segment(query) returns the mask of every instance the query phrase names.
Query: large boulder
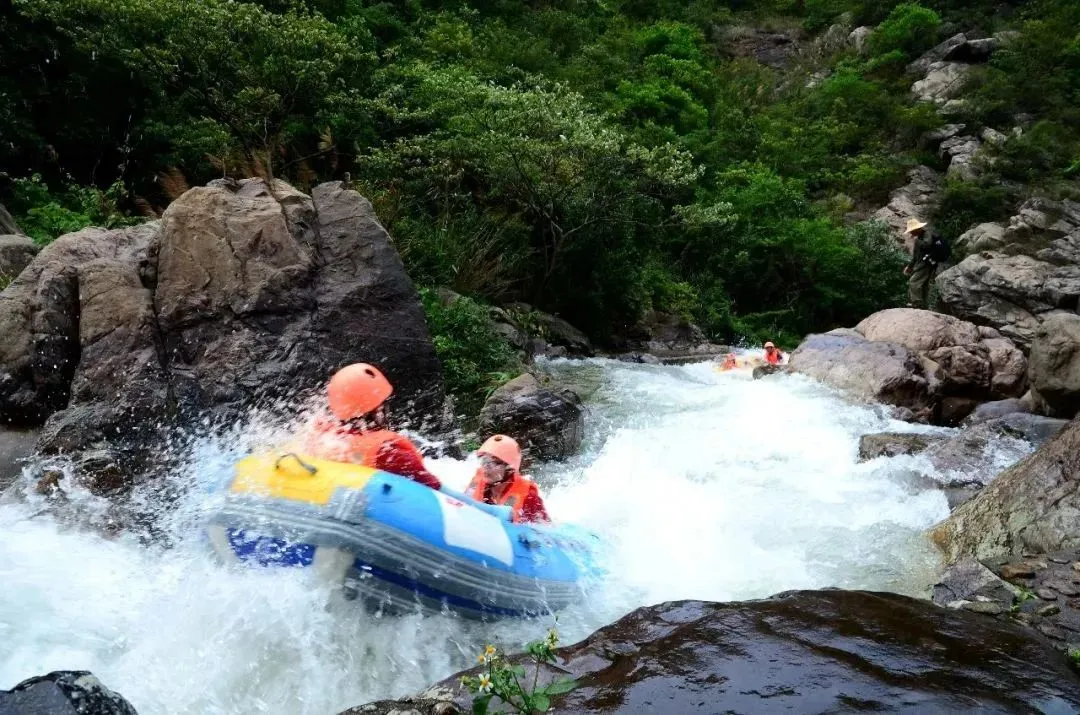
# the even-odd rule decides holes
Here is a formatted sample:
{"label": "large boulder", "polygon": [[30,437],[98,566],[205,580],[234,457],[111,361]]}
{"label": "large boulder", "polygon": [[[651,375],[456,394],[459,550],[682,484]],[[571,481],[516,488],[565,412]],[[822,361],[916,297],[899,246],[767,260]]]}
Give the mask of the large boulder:
{"label": "large boulder", "polygon": [[1071,417],[1080,412],[1080,315],[1063,313],[1048,315],[1037,330],[1031,348],[1029,373],[1032,389],[1038,403],[1045,406],[1050,414],[1066,417]]}
{"label": "large boulder", "polygon": [[[556,712],[579,713],[795,712],[799,713],[884,712],[1018,712],[1080,709],[1080,680],[1061,653],[1039,635],[1015,623],[1005,623],[966,611],[941,608],[929,602],[891,594],[833,590],[788,592],[765,600],[728,603],[676,601],[638,609],[577,644],[557,650],[557,664],[541,670],[540,683],[572,676],[578,687],[553,699]],[[428,690],[425,697],[350,709],[349,714],[403,712],[450,713],[449,701],[468,713],[471,699],[454,676]]]}
{"label": "large boulder", "polygon": [[496,433],[511,435],[520,443],[527,456],[536,459],[561,459],[571,456],[580,448],[584,433],[584,412],[579,396],[571,390],[545,387],[533,374],[525,373],[495,390],[484,405],[479,416],[478,430],[483,438]]}
{"label": "large boulder", "polygon": [[859,442],[858,453],[859,461],[867,461],[883,457],[888,458],[905,455],[911,455],[920,453],[945,438],[937,435],[910,433],[894,433],[890,432],[862,435]]}
{"label": "large boulder", "polygon": [[48,420],[40,446],[46,451],[72,451],[92,446],[146,446],[176,417],[189,421],[205,415],[224,420],[251,406],[296,398],[321,386],[335,368],[354,361],[380,364],[396,387],[392,405],[407,415],[436,415],[442,403],[441,373],[415,288],[367,200],[337,182],[318,186],[310,197],[282,184],[257,180],[221,181],[186,192],[169,207],[160,222],[114,231],[91,229],[63,237],[46,247],[0,297],[0,331],[8,337],[0,346],[0,422],[33,426]]}
{"label": "large boulder", "polygon": [[[959,423],[979,402],[1022,395],[1026,384],[1026,360],[1018,348],[995,332],[956,318],[924,310],[901,308],[881,311],[866,318],[852,331],[837,331],[825,336],[812,336],[792,355],[791,370],[805,373],[862,397],[923,411],[926,417],[948,424]],[[909,376],[899,397],[880,387],[868,387],[867,380],[899,385],[899,375]],[[918,399],[912,400],[910,390],[916,383]]]}
{"label": "large boulder", "polygon": [[1030,346],[1042,318],[1055,311],[1076,305],[1080,297],[1080,264],[1056,265],[1032,256],[985,252],[971,255],[958,264],[942,272],[936,281],[943,307],[951,314],[976,323],[993,327],[1023,347]]}
{"label": "large boulder", "polygon": [[861,399],[875,401],[907,408],[925,419],[932,418],[935,401],[934,390],[917,354],[901,345],[883,342],[876,342],[847,335],[814,334],[809,336],[790,356],[788,366],[791,371],[805,374]]}
{"label": "large boulder", "polygon": [[926,76],[912,85],[911,92],[916,99],[940,105],[944,105],[947,101],[958,97],[964,89],[971,71],[971,66],[963,63],[942,61],[933,63],[929,66]]}
{"label": "large boulder", "polygon": [[38,251],[38,247],[28,237],[20,235],[0,235],[0,291],[11,281],[31,262]]}
{"label": "large boulder", "polygon": [[961,256],[976,252],[999,250],[1005,243],[1005,228],[1002,224],[989,222],[980,224],[962,234],[957,238],[954,248]]}
{"label": "large boulder", "polygon": [[87,671],[55,671],[46,675],[30,678],[19,683],[10,690],[0,690],[0,712],[4,715],[136,715],[136,710],[120,695],[104,686],[93,674]]}
{"label": "large boulder", "polygon": [[959,508],[947,519],[931,530],[931,536],[951,563],[967,555],[981,560],[1021,555],[1025,552],[1049,552],[1080,547],[1080,422],[1075,420],[1031,455],[999,476],[973,499]]}
{"label": "large boulder", "polygon": [[615,340],[616,347],[624,351],[645,352],[667,360],[677,361],[682,358],[700,358],[704,356],[714,356],[720,352],[722,347],[711,343],[699,327],[681,316],[655,311],[648,311],[637,323],[629,328],[624,335]]}

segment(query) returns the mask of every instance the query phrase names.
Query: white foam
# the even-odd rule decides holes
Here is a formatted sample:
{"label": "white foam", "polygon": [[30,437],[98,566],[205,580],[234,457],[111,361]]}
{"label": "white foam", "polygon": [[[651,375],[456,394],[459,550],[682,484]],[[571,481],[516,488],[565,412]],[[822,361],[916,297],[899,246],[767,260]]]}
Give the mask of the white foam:
{"label": "white foam", "polygon": [[[922,531],[948,513],[942,493],[910,487],[910,461],[855,463],[859,433],[901,428],[870,407],[852,406],[809,380],[784,376],[754,382],[744,370],[718,374],[709,363],[676,368],[597,361],[551,362],[548,369],[591,389],[585,451],[568,462],[535,468],[553,516],[597,530],[610,542],[612,580],[591,592],[587,603],[559,616],[564,641],[577,639],[640,605],[685,598],[722,600],[763,597],[785,589],[836,586],[920,593],[940,566]],[[0,689],[53,669],[89,669],[132,702],[142,715],[255,712],[326,715],[375,699],[411,693],[466,666],[484,642],[495,640],[513,648],[542,635],[549,623],[469,624],[448,616],[379,617],[359,610],[300,572],[230,569],[212,559],[195,527],[209,491],[248,444],[267,442],[274,430],[250,427],[242,438],[201,442],[180,488],[187,497],[166,522],[179,545],[172,549],[148,548],[125,536],[111,541],[93,533],[68,529],[26,504],[0,505]],[[429,463],[453,488],[464,488],[476,463],[442,458]]]}

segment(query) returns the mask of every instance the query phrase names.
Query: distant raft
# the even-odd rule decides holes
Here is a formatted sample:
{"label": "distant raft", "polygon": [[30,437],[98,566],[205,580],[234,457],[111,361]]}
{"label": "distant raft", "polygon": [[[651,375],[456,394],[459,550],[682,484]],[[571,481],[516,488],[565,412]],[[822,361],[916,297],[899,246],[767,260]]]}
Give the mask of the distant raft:
{"label": "distant raft", "polygon": [[600,575],[595,559],[600,539],[590,532],[570,525],[511,524],[508,509],[476,502],[463,495],[436,491],[404,477],[358,465],[341,463],[291,454],[249,456],[238,463],[222,497],[223,505],[210,517],[207,531],[212,546],[226,561],[266,567],[281,566],[313,568],[328,580],[343,580],[349,590],[373,608],[384,612],[449,611],[470,619],[529,617],[554,613],[582,599],[587,578]]}

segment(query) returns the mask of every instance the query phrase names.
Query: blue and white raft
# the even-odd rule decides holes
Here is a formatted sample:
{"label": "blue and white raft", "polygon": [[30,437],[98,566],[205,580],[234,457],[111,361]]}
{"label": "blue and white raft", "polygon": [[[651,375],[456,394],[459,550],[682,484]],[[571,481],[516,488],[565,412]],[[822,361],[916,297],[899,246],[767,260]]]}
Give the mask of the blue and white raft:
{"label": "blue and white raft", "polygon": [[339,463],[290,453],[250,456],[238,462],[224,492],[221,507],[209,518],[208,535],[213,547],[227,561],[263,566],[311,567],[327,579],[342,581],[369,605],[386,613],[445,609],[468,618],[530,617],[558,611],[581,599],[586,578],[600,574],[595,562],[598,537],[574,526],[512,524],[508,509],[475,502],[464,495],[440,492],[403,477],[358,465]]}

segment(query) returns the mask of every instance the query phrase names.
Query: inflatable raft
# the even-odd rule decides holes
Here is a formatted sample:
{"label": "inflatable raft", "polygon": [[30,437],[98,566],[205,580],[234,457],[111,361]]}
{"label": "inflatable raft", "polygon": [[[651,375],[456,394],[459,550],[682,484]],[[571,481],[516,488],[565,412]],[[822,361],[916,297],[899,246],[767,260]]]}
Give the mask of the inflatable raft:
{"label": "inflatable raft", "polygon": [[448,610],[468,618],[528,617],[555,612],[580,599],[585,578],[598,572],[594,564],[595,535],[571,526],[512,524],[507,509],[476,502],[464,496],[436,491],[404,477],[357,465],[339,463],[292,454],[251,456],[239,461],[219,507],[209,519],[208,534],[213,547],[227,561],[262,566],[311,567],[330,580],[342,579],[348,591],[382,612],[414,612],[418,606],[431,610]]}

